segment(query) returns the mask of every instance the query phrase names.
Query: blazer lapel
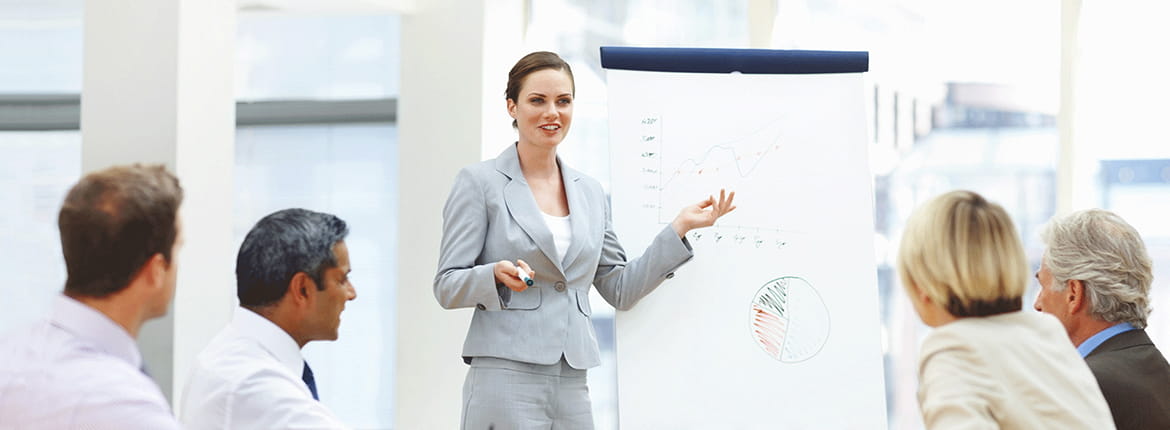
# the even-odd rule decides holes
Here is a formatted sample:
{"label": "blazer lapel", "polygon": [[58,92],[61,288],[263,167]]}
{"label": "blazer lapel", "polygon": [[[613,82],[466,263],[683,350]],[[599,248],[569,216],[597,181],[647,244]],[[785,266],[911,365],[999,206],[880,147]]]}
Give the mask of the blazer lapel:
{"label": "blazer lapel", "polygon": [[562,179],[570,211],[571,237],[570,245],[566,253],[563,264],[569,267],[581,252],[588,238],[589,226],[590,203],[581,186],[579,173],[565,166],[557,157],[562,171]]}
{"label": "blazer lapel", "polygon": [[551,234],[542,217],[531,190],[521,171],[515,145],[511,145],[497,159],[496,166],[499,171],[509,177],[510,181],[504,187],[504,200],[510,214],[516,223],[533,241],[549,260],[553,262],[555,268],[563,274],[562,262],[556,258],[555,245]]}

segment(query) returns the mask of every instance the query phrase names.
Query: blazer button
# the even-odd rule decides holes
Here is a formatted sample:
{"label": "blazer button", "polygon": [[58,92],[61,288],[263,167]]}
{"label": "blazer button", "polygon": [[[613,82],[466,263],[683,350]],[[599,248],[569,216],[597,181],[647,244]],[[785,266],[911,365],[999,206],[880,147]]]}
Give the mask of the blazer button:
{"label": "blazer button", "polygon": [[674,277],[674,273],[672,272],[673,273],[669,273],[664,277],[667,279],[672,279]]}
{"label": "blazer button", "polygon": [[566,287],[564,283],[559,281],[555,283],[554,287],[557,292],[563,292],[566,288]]}
{"label": "blazer button", "polygon": [[477,304],[476,307],[477,309],[482,310],[486,310],[486,306],[482,304]]}

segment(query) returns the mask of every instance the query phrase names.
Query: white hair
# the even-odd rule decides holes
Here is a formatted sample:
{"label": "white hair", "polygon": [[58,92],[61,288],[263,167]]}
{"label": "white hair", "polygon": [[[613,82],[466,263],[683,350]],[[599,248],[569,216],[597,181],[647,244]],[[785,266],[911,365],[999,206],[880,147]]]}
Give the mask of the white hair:
{"label": "white hair", "polygon": [[1047,226],[1042,236],[1048,248],[1043,257],[1043,262],[1052,275],[1052,290],[1064,291],[1069,280],[1081,281],[1089,299],[1090,315],[1107,322],[1128,322],[1138,328],[1145,328],[1150,310],[1149,293],[1153,278],[1152,263],[1142,239],[1134,228],[1114,213],[1099,209],[1077,211],[1064,217],[1054,218]]}

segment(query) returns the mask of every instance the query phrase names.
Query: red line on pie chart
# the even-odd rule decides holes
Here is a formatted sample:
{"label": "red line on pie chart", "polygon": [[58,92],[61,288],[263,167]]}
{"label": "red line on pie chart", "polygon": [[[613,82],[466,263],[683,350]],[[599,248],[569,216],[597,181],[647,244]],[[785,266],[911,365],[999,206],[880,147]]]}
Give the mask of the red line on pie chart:
{"label": "red line on pie chart", "polygon": [[804,279],[797,277],[781,277],[767,282],[756,294],[752,302],[750,314],[750,324],[752,337],[760,348],[769,356],[781,362],[792,363],[808,360],[817,354],[823,347],[828,338],[830,325],[829,314],[824,302],[817,291]]}

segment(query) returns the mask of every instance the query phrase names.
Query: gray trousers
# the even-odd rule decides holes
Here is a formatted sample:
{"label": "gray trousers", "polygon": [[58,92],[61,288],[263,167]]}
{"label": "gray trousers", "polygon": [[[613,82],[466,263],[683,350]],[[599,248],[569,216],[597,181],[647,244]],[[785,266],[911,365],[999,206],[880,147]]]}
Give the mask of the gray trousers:
{"label": "gray trousers", "polygon": [[468,372],[463,389],[462,430],[469,430],[551,430],[590,430],[594,428],[589,393],[586,381],[586,370],[575,369],[569,366],[562,357],[559,363],[551,365],[538,365],[488,357],[475,357]]}

